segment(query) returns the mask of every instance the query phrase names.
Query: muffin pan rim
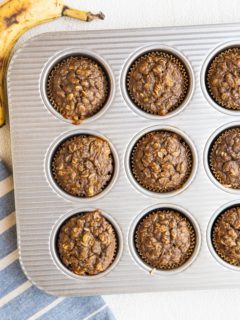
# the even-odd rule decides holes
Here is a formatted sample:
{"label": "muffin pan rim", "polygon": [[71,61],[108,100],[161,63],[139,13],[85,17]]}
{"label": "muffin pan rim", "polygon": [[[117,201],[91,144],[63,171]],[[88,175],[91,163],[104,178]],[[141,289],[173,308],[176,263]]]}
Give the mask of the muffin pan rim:
{"label": "muffin pan rim", "polygon": [[[203,152],[207,138],[212,134],[213,128],[230,121],[209,105],[203,95],[200,85],[200,73],[206,52],[211,50],[228,37],[230,39],[240,32],[240,23],[230,25],[195,26],[102,31],[62,32],[43,34],[25,43],[14,56],[9,66],[8,83],[10,118],[12,129],[13,155],[15,175],[15,192],[20,260],[27,275],[39,287],[55,295],[82,295],[153,291],[186,290],[239,286],[239,281],[234,272],[227,272],[212,258],[207,245],[206,238],[202,236],[202,245],[198,258],[184,273],[171,277],[159,276],[160,281],[139,269],[133,262],[127,249],[126,235],[132,218],[145,207],[154,203],[154,199],[135,192],[125,175],[124,166],[120,166],[124,177],[120,176],[115,187],[110,194],[113,198],[107,196],[96,201],[96,206],[111,213],[118,221],[124,236],[124,248],[122,258],[118,266],[106,277],[99,279],[95,283],[86,281],[74,281],[64,275],[55,267],[48,249],[43,247],[48,241],[49,229],[59,216],[75,206],[83,208],[85,203],[70,202],[58,196],[51,189],[45,177],[43,165],[47,148],[57,135],[70,129],[70,124],[60,121],[45,110],[39,91],[39,77],[48,58],[65,48],[79,43],[84,47],[99,52],[112,67],[118,88],[112,106],[102,117],[87,124],[91,128],[101,132],[112,140],[118,151],[122,163],[126,147],[131,139],[130,135],[134,136],[138,127],[144,128],[151,123],[142,117],[138,117],[132,112],[121,95],[119,84],[122,67],[131,53],[142,45],[156,40],[178,48],[184,52],[193,65],[195,79],[198,80],[191,104],[177,117],[171,118],[171,124],[189,134],[201,152],[199,160],[198,173],[191,187],[179,196],[167,200],[186,208],[195,215],[204,235],[211,214],[216,208],[216,204],[220,204],[237,197],[227,193],[223,196],[222,190],[215,188],[206,175],[202,159]],[[28,124],[33,133],[26,126],[22,117],[32,120]],[[33,184],[38,175],[41,179],[38,185]],[[129,121],[131,117],[135,120],[136,126]],[[39,239],[35,239],[35,230],[39,235]],[[25,62],[26,56],[33,63]],[[118,131],[114,128],[116,124],[120,127]],[[48,229],[42,229],[43,223]],[[192,116],[197,113],[197,120]],[[85,122],[81,127],[86,128]],[[45,130],[50,123],[49,130]],[[156,119],[154,124],[159,124]],[[124,137],[128,136],[128,142]]]}
{"label": "muffin pan rim", "polygon": [[213,141],[223,132],[229,129],[236,127],[240,127],[240,120],[238,121],[233,121],[225,124],[219,127],[209,136],[204,148],[203,156],[204,168],[207,175],[211,182],[217,187],[223,191],[226,192],[237,195],[240,195],[240,189],[228,188],[224,187],[214,176],[210,168],[209,161],[209,154]]}
{"label": "muffin pan rim", "polygon": [[87,281],[97,280],[98,279],[104,277],[113,270],[117,266],[122,255],[123,249],[123,237],[121,229],[119,225],[115,219],[108,213],[100,209],[102,216],[106,218],[110,222],[114,229],[116,233],[118,241],[117,242],[117,248],[115,257],[113,261],[109,267],[104,271],[96,275],[84,276],[78,275],[71,271],[66,267],[64,265],[61,261],[58,255],[56,245],[56,238],[59,230],[63,223],[72,217],[78,214],[83,214],[83,213],[96,210],[96,208],[92,207],[87,207],[85,208],[75,208],[69,211],[64,214],[56,221],[51,230],[50,235],[49,245],[52,258],[55,264],[60,271],[70,278],[82,281],[86,280]]}
{"label": "muffin pan rim", "polygon": [[[159,125],[149,126],[137,133],[132,139],[129,143],[126,149],[124,157],[124,164],[125,172],[127,176],[129,181],[137,191],[149,197],[157,198],[158,199],[162,199],[172,197],[177,195],[185,191],[189,187],[190,187],[196,176],[198,169],[198,153],[194,143],[190,137],[182,130],[181,130],[176,127],[167,124],[165,125]],[[141,137],[150,132],[155,131],[159,131],[164,130],[176,133],[181,136],[188,145],[191,151],[193,160],[192,169],[190,174],[187,180],[182,187],[176,190],[168,192],[160,193],[151,191],[146,189],[137,182],[132,173],[130,163],[131,153],[134,146]]]}
{"label": "muffin pan rim", "polygon": [[233,110],[225,108],[219,105],[211,96],[207,88],[207,81],[206,79],[208,68],[212,60],[219,54],[223,51],[232,48],[236,47],[240,47],[240,40],[235,39],[237,40],[234,40],[222,43],[216,47],[209,53],[202,66],[200,74],[200,81],[201,89],[205,98],[209,103],[212,107],[213,107],[218,111],[227,115],[236,117],[240,116],[240,110]]}
{"label": "muffin pan rim", "polygon": [[[123,67],[120,78],[120,87],[122,95],[128,107],[134,112],[140,116],[145,118],[149,120],[157,120],[159,121],[171,118],[177,115],[185,109],[190,103],[194,93],[195,87],[195,78],[192,66],[187,58],[183,53],[172,46],[164,45],[160,43],[156,43],[150,45],[141,47],[136,50],[131,54],[130,54],[128,58],[125,62]],[[177,57],[183,64],[185,66],[189,76],[189,87],[186,96],[179,106],[174,110],[163,116],[150,114],[145,111],[140,109],[131,99],[129,96],[126,83],[127,76],[129,69],[132,64],[136,60],[141,56],[145,54],[150,53],[152,51],[163,51],[167,53],[171,54]]]}
{"label": "muffin pan rim", "polygon": [[[112,142],[105,136],[99,132],[95,130],[77,128],[79,129],[69,130],[57,136],[54,141],[50,144],[47,150],[44,163],[46,179],[53,190],[55,192],[60,196],[65,199],[72,202],[85,203],[95,201],[105,196],[109,193],[116,183],[118,179],[119,175],[119,167],[120,165],[119,160],[118,153]],[[76,136],[80,135],[84,135],[84,134],[93,136],[98,137],[108,142],[110,147],[114,162],[113,163],[113,172],[112,176],[110,180],[102,191],[96,195],[92,197],[80,197],[69,194],[62,189],[55,181],[53,177],[51,168],[52,158],[59,145],[67,139]]]}
{"label": "muffin pan rim", "polygon": [[233,200],[217,208],[217,209],[213,214],[208,223],[206,234],[208,248],[213,258],[223,267],[236,272],[240,272],[240,267],[238,266],[231,265],[231,264],[225,261],[219,256],[214,248],[212,241],[212,234],[211,236],[213,226],[216,219],[228,209],[232,207],[240,206],[240,200]]}
{"label": "muffin pan rim", "polygon": [[[83,122],[87,124],[92,123],[90,122],[95,121],[99,118],[104,115],[105,112],[110,108],[115,95],[116,88],[114,75],[109,63],[107,63],[103,57],[92,50],[88,50],[76,47],[71,48],[63,50],[58,52],[49,59],[43,69],[41,76],[40,83],[40,87],[41,97],[44,105],[47,110],[54,116],[58,119],[67,123],[74,126],[80,126]],[[47,93],[47,83],[48,77],[51,71],[54,67],[56,65],[63,60],[72,56],[84,56],[89,58],[95,61],[102,67],[108,78],[109,85],[108,96],[106,101],[99,111],[92,116],[81,121],[81,123],[77,125],[76,124],[72,124],[71,120],[64,118],[54,107],[49,100]]]}
{"label": "muffin pan rim", "polygon": [[[202,242],[202,238],[201,231],[199,225],[197,221],[191,213],[186,209],[181,206],[171,203],[158,203],[160,204],[155,204],[142,210],[142,211],[135,216],[130,225],[128,233],[128,245],[131,256],[134,261],[142,271],[144,271],[150,274],[157,277],[162,276],[169,276],[177,274],[182,272],[186,270],[193,263],[194,263],[198,256],[201,248]],[[144,216],[146,216],[152,211],[158,210],[159,209],[167,209],[171,210],[172,209],[178,211],[190,221],[194,229],[196,235],[196,239],[195,246],[193,252],[187,261],[182,265],[174,269],[166,270],[159,270],[152,267],[142,260],[139,255],[135,246],[135,239],[134,241],[135,230],[138,224]]]}

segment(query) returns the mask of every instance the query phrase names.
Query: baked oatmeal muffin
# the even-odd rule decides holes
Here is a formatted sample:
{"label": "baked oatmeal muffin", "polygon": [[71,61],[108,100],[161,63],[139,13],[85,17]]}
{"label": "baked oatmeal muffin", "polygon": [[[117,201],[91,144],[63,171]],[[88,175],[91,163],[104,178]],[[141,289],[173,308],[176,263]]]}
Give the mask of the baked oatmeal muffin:
{"label": "baked oatmeal muffin", "polygon": [[55,109],[65,118],[72,121],[72,123],[77,124],[81,123],[84,120],[96,114],[104,105],[108,99],[109,83],[106,72],[101,65],[92,59],[82,56],[76,56],[67,58],[59,62],[51,71],[48,78],[48,82],[47,91],[49,99]]}
{"label": "baked oatmeal muffin", "polygon": [[154,131],[146,134],[138,140],[133,148],[131,156],[131,167],[133,175],[139,184],[148,190],[161,193],[173,191],[181,189],[191,174],[193,162],[191,149],[182,137],[176,133],[163,130],[158,131]]}
{"label": "baked oatmeal muffin", "polygon": [[52,159],[52,171],[53,177],[58,186],[64,190],[68,194],[79,197],[92,197],[98,194],[106,188],[112,177],[114,168],[113,156],[108,142],[96,136],[86,135],[77,135],[79,136],[70,137],[59,145]]}
{"label": "baked oatmeal muffin", "polygon": [[231,49],[225,50],[218,54],[216,56],[212,61],[209,66],[207,73],[207,82],[210,94],[217,104],[227,109],[240,110],[240,48],[233,48]]}
{"label": "baked oatmeal muffin", "polygon": [[189,87],[189,76],[186,68],[180,59],[169,53],[158,51],[154,51],[143,55],[133,62],[129,69],[127,77],[127,85],[129,96],[136,106],[151,114],[162,116],[166,115],[180,106],[187,94]]}
{"label": "baked oatmeal muffin", "polygon": [[226,130],[217,137],[210,148],[209,154],[210,168],[214,177],[226,188],[240,189],[240,128],[231,128]]}
{"label": "baked oatmeal muffin", "polygon": [[57,241],[57,248],[60,259],[64,266],[77,275],[88,276],[96,275],[106,270],[113,262],[116,254],[117,246],[117,238],[116,233],[111,223],[103,216],[99,210],[76,214],[63,223],[59,231]]}
{"label": "baked oatmeal muffin", "polygon": [[191,222],[181,213],[175,210],[169,209],[160,209],[146,215],[139,223],[135,231],[135,242],[137,251],[142,260],[153,268],[166,270],[178,268],[184,264],[191,256],[194,250],[196,242],[196,236],[194,228]]}
{"label": "baked oatmeal muffin", "polygon": [[233,207],[226,210],[218,216],[212,228],[212,240],[214,248],[218,255],[225,261],[231,264],[231,265],[240,266],[240,207]]}

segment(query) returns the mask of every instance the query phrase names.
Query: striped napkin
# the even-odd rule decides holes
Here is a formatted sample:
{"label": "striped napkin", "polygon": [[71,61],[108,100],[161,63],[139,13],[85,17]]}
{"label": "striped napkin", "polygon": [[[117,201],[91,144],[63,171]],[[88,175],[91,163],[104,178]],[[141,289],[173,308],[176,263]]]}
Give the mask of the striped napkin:
{"label": "striped napkin", "polygon": [[27,279],[21,269],[18,258],[16,235],[16,226],[14,200],[13,181],[12,176],[6,168],[3,162],[0,159],[0,320],[36,320],[34,319],[48,320],[114,320],[115,318],[102,298],[97,296],[93,297],[59,298],[46,294],[33,285]]}

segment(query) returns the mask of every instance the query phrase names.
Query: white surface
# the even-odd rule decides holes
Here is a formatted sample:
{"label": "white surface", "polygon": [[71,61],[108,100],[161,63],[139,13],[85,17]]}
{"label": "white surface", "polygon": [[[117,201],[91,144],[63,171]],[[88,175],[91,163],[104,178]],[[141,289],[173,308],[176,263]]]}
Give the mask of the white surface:
{"label": "white surface", "polygon": [[[197,24],[239,22],[240,18],[240,0],[234,0],[230,1],[222,0],[133,0],[102,0],[88,1],[72,0],[65,3],[88,9],[95,10],[102,10],[106,15],[106,20],[89,24],[74,22],[70,19],[63,19],[44,25],[38,27],[25,34],[20,43],[31,36],[45,31],[64,30],[108,29],[117,28],[140,27]],[[239,302],[240,290],[234,290],[179,292],[174,292],[147,294],[140,294],[109,296],[104,296],[115,314],[118,320],[149,320],[162,319],[191,320],[214,319],[223,320],[230,318],[239,318],[240,307]],[[8,128],[0,129],[0,156],[10,164],[10,156]]]}

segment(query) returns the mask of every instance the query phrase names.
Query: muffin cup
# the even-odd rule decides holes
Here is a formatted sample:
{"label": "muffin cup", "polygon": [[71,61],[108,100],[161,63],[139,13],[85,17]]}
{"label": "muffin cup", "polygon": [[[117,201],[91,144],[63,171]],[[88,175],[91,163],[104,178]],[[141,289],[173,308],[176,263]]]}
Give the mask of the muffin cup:
{"label": "muffin cup", "polygon": [[[101,134],[97,132],[90,130],[81,130],[77,129],[75,130],[69,131],[59,136],[50,146],[47,152],[45,159],[45,170],[47,179],[50,185],[55,192],[62,197],[67,200],[73,202],[79,202],[83,203],[84,202],[95,201],[105,196],[111,189],[115,183],[117,179],[119,172],[119,161],[117,152],[114,146],[111,141]],[[113,161],[113,170],[111,178],[102,189],[102,191],[95,195],[91,197],[85,197],[75,196],[67,192],[60,186],[55,174],[52,168],[52,163],[55,154],[61,144],[65,141],[72,138],[74,139],[75,136],[93,136],[98,137],[105,141],[107,141],[111,150],[112,157]]]}
{"label": "muffin cup", "polygon": [[72,278],[84,280],[89,281],[104,277],[115,268],[118,264],[122,254],[123,248],[123,238],[121,230],[118,224],[112,216],[105,212],[101,210],[102,216],[111,224],[115,234],[116,238],[116,245],[114,255],[112,261],[107,268],[103,271],[97,274],[93,275],[79,275],[73,272],[65,266],[61,260],[60,256],[58,252],[57,244],[57,240],[60,228],[67,220],[77,215],[80,215],[91,211],[95,211],[97,208],[87,208],[77,209],[75,208],[61,217],[56,223],[53,228],[50,239],[50,249],[52,257],[55,263],[60,270],[68,276]]}
{"label": "muffin cup", "polygon": [[223,254],[222,252],[217,249],[217,245],[213,230],[218,226],[218,224],[220,221],[223,214],[223,213],[219,215],[215,221],[212,227],[212,235],[211,239],[214,249],[219,257],[226,262],[233,266],[240,267],[240,264],[238,264],[232,260],[228,257]]}
{"label": "muffin cup", "polygon": [[[109,97],[109,85],[110,87],[108,76],[106,70],[101,65],[98,61],[88,56],[79,54],[80,55],[71,55],[66,57],[61,60],[56,64],[53,67],[50,71],[47,80],[47,85],[46,90],[48,99],[54,109],[65,118],[68,120],[70,120],[72,124],[78,125],[80,124],[87,119],[90,118],[95,115],[103,108],[107,101]],[[72,59],[76,60],[80,57],[81,58],[85,58],[92,62],[96,63],[102,70],[106,81],[105,95],[106,95],[105,101],[101,104],[98,107],[91,115],[83,119],[76,119],[76,120],[64,117],[61,112],[59,107],[55,102],[55,100],[53,96],[52,97],[51,83],[54,76],[54,72],[58,70],[58,68],[64,65],[68,60]]]}
{"label": "muffin cup", "polygon": [[220,54],[230,50],[230,52],[235,49],[240,48],[240,45],[238,40],[232,40],[234,41],[230,41],[223,43],[222,43],[213,49],[207,57],[203,64],[202,69],[201,67],[200,81],[202,92],[209,104],[218,111],[224,114],[231,115],[229,116],[239,117],[240,115],[239,109],[231,109],[223,106],[221,101],[217,101],[213,94],[209,85],[208,74],[211,64]]}
{"label": "muffin cup", "polygon": [[[178,268],[184,265],[189,259],[192,255],[196,246],[196,233],[193,226],[189,220],[184,215],[179,212],[175,210],[165,209],[158,209],[160,210],[155,210],[151,212],[146,214],[138,223],[135,229],[135,235],[134,239],[136,248],[138,254],[144,262],[148,264],[153,270],[173,270]],[[186,221],[190,231],[191,242],[190,247],[185,255],[184,259],[183,259],[177,264],[167,265],[169,266],[162,265],[158,266],[154,265],[143,256],[138,248],[138,238],[137,233],[139,226],[143,223],[146,218],[158,212],[159,211],[163,211],[161,212],[169,213],[173,211],[177,213]]]}
{"label": "muffin cup", "polygon": [[211,152],[213,146],[215,141],[223,134],[227,131],[237,128],[240,128],[240,124],[239,121],[234,121],[221,126],[211,134],[206,143],[204,149],[204,156],[203,156],[205,172],[206,172],[209,179],[217,188],[225,192],[239,196],[240,194],[240,189],[227,187],[220,183],[218,179],[215,176],[213,172],[214,170],[211,166],[210,162]]}
{"label": "muffin cup", "polygon": [[[155,189],[145,185],[138,177],[134,168],[134,155],[136,151],[138,144],[145,139],[145,136],[142,136],[136,143],[133,148],[131,152],[130,160],[131,164],[131,170],[134,177],[139,184],[144,188],[152,192],[159,193],[166,193],[174,191],[181,189],[186,182],[189,178],[191,174],[193,165],[193,157],[192,152],[189,146],[181,136],[180,137],[182,138],[184,147],[186,148],[188,161],[188,165],[186,177],[182,184],[175,188],[168,189],[164,188],[160,189]],[[156,131],[153,131],[146,134],[149,135],[154,135],[155,133],[162,132],[166,132],[166,131],[174,133],[174,132],[167,130],[160,130]]]}
{"label": "muffin cup", "polygon": [[[61,149],[61,144],[65,142],[63,140],[62,143],[57,147],[55,152],[52,158],[51,169],[52,174],[55,181],[57,185],[67,193],[75,197],[84,198],[92,198],[103,192],[103,190],[107,188],[111,181],[114,173],[115,168],[114,167],[114,159],[110,145],[109,146],[111,150],[111,156],[113,169],[111,175],[110,179],[103,185],[101,189],[98,193],[91,197],[86,196],[79,194],[75,194],[69,193],[66,191],[64,189],[61,185],[60,181],[59,181],[55,171],[54,165],[53,164],[56,157],[57,152]],[[73,136],[70,138],[66,140],[71,141],[77,140],[75,139],[80,136],[83,137],[90,137],[88,136],[99,137],[95,135],[78,134],[80,135],[77,135]],[[100,138],[103,140],[107,142],[108,142],[107,140]]]}
{"label": "muffin cup", "polygon": [[[116,87],[115,82],[115,78],[111,67],[107,61],[100,55],[95,52],[84,49],[81,47],[72,47],[74,48],[64,50],[59,52],[50,59],[47,63],[42,72],[40,82],[40,91],[41,97],[45,106],[50,113],[57,119],[69,124],[73,124],[70,119],[65,118],[62,114],[57,111],[57,107],[54,102],[49,100],[53,98],[48,94],[49,86],[49,79],[51,71],[58,65],[59,65],[65,61],[69,58],[74,57],[84,57],[88,58],[93,61],[97,64],[102,67],[103,71],[107,78],[107,84],[108,84],[106,101],[104,103],[95,114],[80,121],[79,124],[83,123],[87,124],[94,121],[99,118],[108,110],[112,103],[115,93]],[[73,125],[78,125],[76,123]]]}
{"label": "muffin cup", "polygon": [[131,91],[129,87],[130,77],[130,75],[134,67],[143,59],[147,56],[153,57],[154,56],[158,56],[170,59],[170,61],[177,65],[181,72],[184,78],[184,85],[183,92],[180,97],[179,100],[176,105],[173,106],[168,110],[167,115],[177,109],[182,104],[186,97],[188,93],[190,85],[190,77],[189,75],[186,67],[182,61],[172,53],[162,50],[153,50],[147,53],[144,53],[135,59],[130,66],[130,67],[127,72],[126,79],[126,85],[128,94],[130,98],[136,106],[145,112],[149,114],[161,117],[165,117],[149,110],[145,107],[144,106],[139,104],[131,94]]}
{"label": "muffin cup", "polygon": [[[160,199],[177,195],[186,190],[191,184],[195,178],[198,167],[198,156],[196,148],[194,144],[187,134],[175,127],[170,126],[166,125],[156,125],[154,126],[148,127],[139,132],[130,142],[125,153],[124,161],[125,165],[125,171],[128,178],[133,187],[140,192],[146,196]],[[131,164],[132,160],[131,155],[132,155],[132,151],[137,143],[141,138],[147,134],[156,131],[167,131],[175,133],[179,135],[186,142],[189,147],[191,151],[192,158],[192,169],[188,178],[186,182],[178,189],[173,191],[165,192],[154,192],[147,189],[142,186],[136,179],[132,171]]]}
{"label": "muffin cup", "polygon": [[207,240],[208,248],[211,254],[216,261],[221,265],[229,270],[240,272],[240,266],[235,264],[233,260],[232,262],[228,257],[225,257],[222,253],[217,250],[215,243],[215,238],[213,234],[213,228],[218,224],[220,220],[222,215],[228,210],[236,207],[240,207],[240,203],[239,200],[236,200],[226,203],[216,210],[214,214],[212,216],[208,224],[207,231]]}
{"label": "muffin cup", "polygon": [[[198,255],[201,245],[201,232],[199,226],[197,222],[190,212],[180,206],[168,203],[162,203],[153,205],[145,209],[136,216],[133,221],[130,227],[128,235],[128,239],[130,252],[135,262],[139,268],[146,272],[150,276],[170,276],[181,272],[185,270],[194,262]],[[193,231],[191,235],[193,242],[190,249],[185,262],[181,264],[173,265],[168,268],[164,267],[161,269],[151,265],[151,263],[141,256],[137,249],[136,243],[137,239],[136,231],[140,223],[148,216],[152,214],[157,211],[174,211],[178,212],[182,216],[189,222]]]}
{"label": "muffin cup", "polygon": [[[66,269],[67,269],[71,272],[77,275],[77,276],[88,277],[96,276],[108,270],[114,262],[115,259],[117,255],[118,249],[118,243],[119,241],[117,233],[115,228],[113,224],[100,212],[101,214],[112,227],[113,231],[113,234],[116,240],[114,251],[114,253],[111,261],[107,268],[104,270],[92,275],[88,274],[79,274],[75,272],[74,272],[65,265],[62,261],[62,259],[58,249],[57,244],[58,239],[60,230],[63,225],[70,219],[77,216],[80,216],[90,211],[84,211],[86,212],[81,212],[74,214],[67,219],[59,226],[58,231],[56,235],[56,251],[60,261]],[[90,210],[93,211],[98,211],[96,210]]]}
{"label": "muffin cup", "polygon": [[239,190],[240,188],[233,186],[226,185],[222,180],[218,173],[215,170],[213,165],[213,161],[212,157],[213,155],[213,151],[220,142],[220,138],[224,138],[229,132],[233,132],[240,133],[240,127],[228,127],[230,128],[226,129],[216,137],[215,137],[209,150],[209,163],[210,169],[212,173],[215,178],[222,186],[226,188],[231,189]]}
{"label": "muffin cup", "polygon": [[210,65],[208,69],[207,70],[206,79],[207,89],[209,93],[212,98],[220,107],[230,110],[236,111],[240,111],[240,109],[234,106],[229,106],[220,99],[214,95],[214,94],[211,89],[210,80],[211,73],[213,72],[213,63],[217,63],[221,57],[228,53],[240,52],[240,48],[234,47],[236,48],[229,48],[221,51],[215,55],[210,63]]}

